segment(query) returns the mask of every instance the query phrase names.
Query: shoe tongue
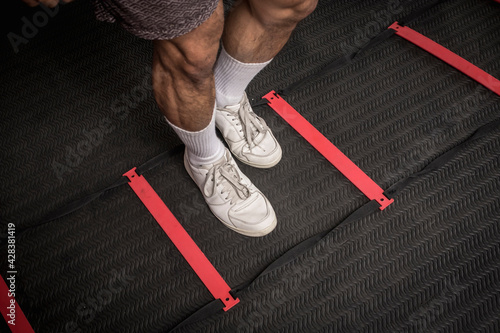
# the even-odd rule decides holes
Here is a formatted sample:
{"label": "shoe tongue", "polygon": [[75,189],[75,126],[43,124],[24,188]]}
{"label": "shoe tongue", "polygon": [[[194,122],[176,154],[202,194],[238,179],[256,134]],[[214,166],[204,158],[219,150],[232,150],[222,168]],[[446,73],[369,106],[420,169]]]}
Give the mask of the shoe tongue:
{"label": "shoe tongue", "polygon": [[241,105],[239,104],[235,104],[237,105],[229,105],[224,107],[224,108],[233,112],[237,112],[240,108]]}
{"label": "shoe tongue", "polygon": [[[254,136],[251,138],[253,142],[260,142],[260,141],[264,134],[262,125],[255,114],[250,114],[251,111],[249,111],[246,116],[247,117],[248,117],[246,121],[250,127]],[[258,124],[256,125],[254,124],[254,120]],[[257,135],[254,134],[257,133]]]}
{"label": "shoe tongue", "polygon": [[224,169],[223,174],[227,181],[227,183],[224,187],[227,192],[232,192],[240,198],[243,199],[247,198],[250,194],[248,188],[240,182],[240,179],[237,171],[232,165],[228,164],[226,168]]}

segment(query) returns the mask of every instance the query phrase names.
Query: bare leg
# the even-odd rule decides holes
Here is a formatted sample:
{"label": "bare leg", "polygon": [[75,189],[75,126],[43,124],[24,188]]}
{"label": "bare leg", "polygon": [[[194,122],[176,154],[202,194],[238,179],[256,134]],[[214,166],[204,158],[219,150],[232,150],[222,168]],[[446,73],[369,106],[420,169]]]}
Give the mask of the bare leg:
{"label": "bare leg", "polygon": [[233,154],[242,162],[256,167],[267,168],[274,166],[280,161],[282,154],[280,145],[265,122],[253,112],[244,90],[251,81],[285,45],[297,23],[311,13],[317,4],[317,0],[240,0],[229,14],[224,27],[223,40],[224,47],[215,66],[215,75],[217,110],[217,126],[228,144]]}
{"label": "bare leg", "polygon": [[210,123],[215,101],[215,93],[213,73],[213,68],[216,58],[224,22],[222,1],[211,17],[197,28],[187,34],[171,40],[160,40],[154,41],[153,67],[152,74],[154,95],[160,110],[172,124],[188,131],[198,131],[204,128]]}
{"label": "bare leg", "polygon": [[296,25],[300,21],[310,14],[316,8],[317,0],[270,0],[266,1],[258,0],[242,0],[232,10],[226,19],[223,37],[223,44],[228,54],[240,61],[246,63],[259,63],[267,61],[271,59],[280,51],[287,41]]}

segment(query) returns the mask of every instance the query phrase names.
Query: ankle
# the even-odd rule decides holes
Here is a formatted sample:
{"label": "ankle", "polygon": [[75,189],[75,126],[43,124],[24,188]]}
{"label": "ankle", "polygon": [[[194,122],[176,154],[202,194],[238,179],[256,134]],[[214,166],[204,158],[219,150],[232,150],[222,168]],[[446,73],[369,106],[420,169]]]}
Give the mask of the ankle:
{"label": "ankle", "polygon": [[204,128],[198,131],[189,131],[181,128],[173,124],[167,119],[166,120],[181,140],[185,145],[188,159],[192,164],[197,165],[209,164],[214,162],[221,158],[224,152],[224,146],[220,139],[216,136],[215,121],[215,106],[209,124]]}
{"label": "ankle", "polygon": [[244,63],[237,60],[227,53],[223,46],[221,53],[216,63],[214,71],[216,92],[216,103],[218,107],[225,107],[225,106],[238,104],[242,98],[245,90],[250,81],[265,67],[272,61],[272,59],[261,63]]}
{"label": "ankle", "polygon": [[222,158],[225,152],[225,147],[223,143],[219,140],[217,146],[213,147],[215,151],[212,155],[208,156],[200,156],[194,153],[190,150],[186,149],[187,158],[190,164],[194,166],[208,165],[216,162]]}

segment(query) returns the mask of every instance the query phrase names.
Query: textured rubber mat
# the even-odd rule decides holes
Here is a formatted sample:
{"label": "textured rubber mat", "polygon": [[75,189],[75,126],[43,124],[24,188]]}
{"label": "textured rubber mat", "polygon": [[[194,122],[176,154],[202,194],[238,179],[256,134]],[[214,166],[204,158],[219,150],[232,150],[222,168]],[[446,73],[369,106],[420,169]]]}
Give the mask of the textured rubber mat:
{"label": "textured rubber mat", "polygon": [[[271,90],[281,90],[304,78],[304,84],[284,97],[397,201],[387,209],[343,224],[343,220],[368,202],[365,197],[266,105],[256,106],[255,111],[266,119],[284,149],[283,161],[269,171],[240,166],[272,202],[278,217],[278,228],[267,237],[252,239],[229,231],[211,214],[196,186],[183,169],[181,153],[144,175],[231,287],[246,283],[295,244],[318,233],[334,229],[315,246],[295,260],[253,282],[244,290],[236,307],[178,331],[219,332],[424,331],[500,331],[500,274],[498,217],[500,213],[500,130],[496,122],[500,117],[500,98],[423,50],[395,36],[366,51],[343,68],[305,79],[332,61],[359,48],[400,17],[426,5],[429,1],[321,1],[316,11],[301,23],[281,53],[249,86],[248,95],[255,101]],[[2,119],[0,221],[15,223],[18,232],[16,297],[36,332],[165,332],[213,299],[128,185],[117,187],[74,213],[37,227],[46,214],[116,181],[124,172],[181,143],[162,120],[152,97],[149,79],[151,44],[123,32],[118,26],[95,22],[89,3],[83,0],[61,7],[42,29],[15,53],[10,44],[4,44],[0,66]],[[492,74],[500,78],[500,5],[492,1],[446,1],[425,12],[409,25]],[[22,20],[12,22],[10,30],[20,34]],[[18,14],[31,19],[39,8]],[[1,255],[2,275],[6,270],[6,257]]]}

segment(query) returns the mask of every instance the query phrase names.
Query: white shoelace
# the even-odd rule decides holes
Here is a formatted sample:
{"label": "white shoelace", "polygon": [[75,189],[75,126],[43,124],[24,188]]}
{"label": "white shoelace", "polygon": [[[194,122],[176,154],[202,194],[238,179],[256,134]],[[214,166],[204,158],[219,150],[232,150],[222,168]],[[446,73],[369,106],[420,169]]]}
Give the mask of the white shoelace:
{"label": "white shoelace", "polygon": [[222,184],[222,194],[227,193],[226,199],[230,199],[231,204],[235,203],[237,197],[244,200],[250,196],[250,192],[247,185],[241,183],[241,179],[238,173],[232,164],[227,161],[223,160],[213,165],[213,166],[209,171],[208,177],[211,179],[205,183],[205,190],[212,195],[216,190],[218,184]]}
{"label": "white shoelace", "polygon": [[253,144],[255,146],[259,145],[260,141],[264,138],[263,134],[259,142],[255,141],[260,133],[264,134],[269,129],[265,121],[261,118],[256,115],[251,109],[248,101],[245,101],[239,111],[239,115],[245,132],[245,137],[251,149]]}
{"label": "white shoelace", "polygon": [[[249,147],[251,149],[256,146],[258,146],[265,136],[265,132],[269,130],[269,128],[264,120],[256,115],[252,110],[249,104],[248,99],[245,98],[240,107],[238,111],[233,111],[229,109],[223,109],[222,111],[227,113],[232,116],[234,121],[237,121],[235,126],[240,126],[240,121],[242,127],[241,131],[244,131],[244,136]],[[260,134],[262,134],[259,141],[255,141]]]}

